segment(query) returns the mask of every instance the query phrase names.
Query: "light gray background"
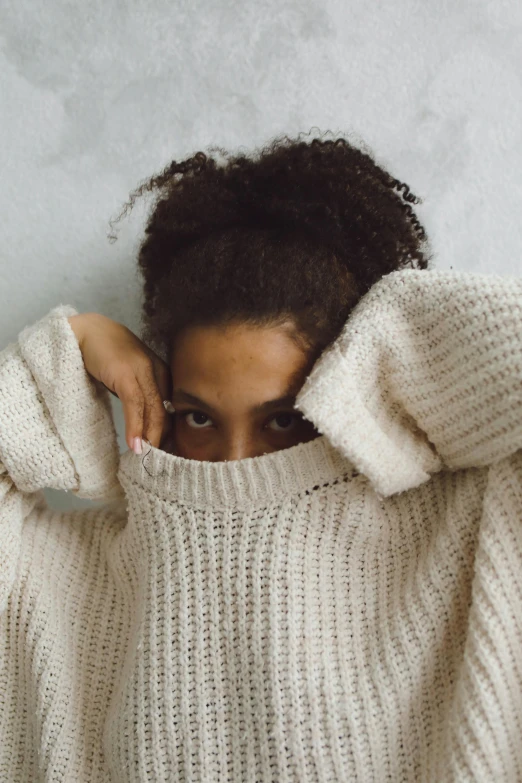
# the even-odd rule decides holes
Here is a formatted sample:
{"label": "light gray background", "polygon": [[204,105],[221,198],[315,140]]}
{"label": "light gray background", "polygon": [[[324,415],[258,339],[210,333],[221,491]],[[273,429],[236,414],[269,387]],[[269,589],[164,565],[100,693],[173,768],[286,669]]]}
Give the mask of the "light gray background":
{"label": "light gray background", "polygon": [[[116,217],[134,186],[169,163],[215,144],[245,154],[279,135],[330,131],[369,146],[380,163],[425,201],[416,209],[429,234],[437,267],[519,276],[522,272],[522,132],[522,4],[517,0],[356,0],[189,0],[152,0],[142,3],[107,0],[34,2],[30,0],[0,0],[0,203],[1,225],[0,330],[2,347],[15,340],[20,330],[60,303],[73,305],[79,312],[99,311],[139,332],[140,283],[136,273],[135,254],[150,200],[140,198],[130,216],[119,223],[117,243],[108,242],[109,220]],[[56,509],[97,505],[47,489],[47,500]],[[112,400],[121,451],[126,450],[121,403]]]}

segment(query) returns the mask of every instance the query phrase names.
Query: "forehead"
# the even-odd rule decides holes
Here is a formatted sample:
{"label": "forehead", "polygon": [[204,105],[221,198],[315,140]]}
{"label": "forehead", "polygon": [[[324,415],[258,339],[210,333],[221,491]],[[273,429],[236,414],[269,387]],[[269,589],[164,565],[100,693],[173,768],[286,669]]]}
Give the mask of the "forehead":
{"label": "forehead", "polygon": [[265,327],[240,324],[226,326],[190,327],[177,337],[171,356],[171,370],[175,386],[181,386],[187,391],[204,398],[210,403],[226,398],[233,399],[248,397],[253,404],[290,393],[296,394],[303,382],[309,369],[309,354],[292,338],[290,328],[285,325]]}

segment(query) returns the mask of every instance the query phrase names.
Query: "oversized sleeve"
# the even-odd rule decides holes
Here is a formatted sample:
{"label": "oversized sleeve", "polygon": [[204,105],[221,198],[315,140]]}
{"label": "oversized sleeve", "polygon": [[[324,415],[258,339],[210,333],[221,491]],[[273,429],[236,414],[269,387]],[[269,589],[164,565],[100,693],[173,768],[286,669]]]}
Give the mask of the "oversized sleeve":
{"label": "oversized sleeve", "polygon": [[77,339],[67,318],[78,313],[70,305],[59,305],[40,320],[22,331],[17,340],[0,352],[0,613],[4,609],[17,566],[24,521],[37,503],[45,503],[41,490],[45,487],[70,491],[82,498],[116,500],[123,496],[117,476],[119,452],[108,391],[87,373]]}
{"label": "oversized sleeve", "polygon": [[321,354],[296,399],[296,406],[373,484],[376,491],[384,497],[415,487],[427,481],[433,472],[491,465],[522,448],[522,278],[452,271],[406,269],[393,272],[380,279],[355,306],[337,340]]}

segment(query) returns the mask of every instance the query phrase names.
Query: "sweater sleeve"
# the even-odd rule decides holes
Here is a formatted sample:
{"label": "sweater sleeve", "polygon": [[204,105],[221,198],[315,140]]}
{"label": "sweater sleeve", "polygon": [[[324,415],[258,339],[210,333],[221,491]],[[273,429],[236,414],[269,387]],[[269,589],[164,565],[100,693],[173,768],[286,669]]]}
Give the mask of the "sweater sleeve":
{"label": "sweater sleeve", "polygon": [[409,269],[396,271],[380,279],[356,305],[337,340],[322,353],[296,399],[296,406],[372,483],[377,492],[384,497],[421,485],[436,471],[488,466],[522,449],[522,278],[451,271]]}
{"label": "sweater sleeve", "polygon": [[20,333],[17,341],[7,346],[0,354],[0,613],[4,607],[15,574],[21,542],[23,522],[37,503],[46,503],[41,489],[50,488],[70,491],[82,498],[113,500],[121,499],[124,494],[118,481],[119,451],[108,391],[85,370],[79,345],[68,319],[77,310],[67,305],[59,305],[40,320]]}

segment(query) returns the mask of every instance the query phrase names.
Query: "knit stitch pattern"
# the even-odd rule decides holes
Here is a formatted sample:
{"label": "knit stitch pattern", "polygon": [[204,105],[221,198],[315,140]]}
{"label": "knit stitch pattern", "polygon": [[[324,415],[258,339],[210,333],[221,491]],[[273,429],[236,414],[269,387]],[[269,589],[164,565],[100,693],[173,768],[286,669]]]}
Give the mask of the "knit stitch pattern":
{"label": "knit stitch pattern", "polygon": [[[152,781],[223,783],[346,783],[517,783],[522,777],[522,280],[450,271],[404,270],[385,275],[358,303],[337,340],[319,358],[297,398],[296,406],[321,432],[320,438],[260,457],[221,464],[188,460],[145,445],[145,454],[119,453],[108,392],[86,372],[77,340],[66,318],[77,310],[60,304],[0,353],[0,782],[134,783]],[[44,486],[106,501],[101,508],[56,513],[45,505]]]}

